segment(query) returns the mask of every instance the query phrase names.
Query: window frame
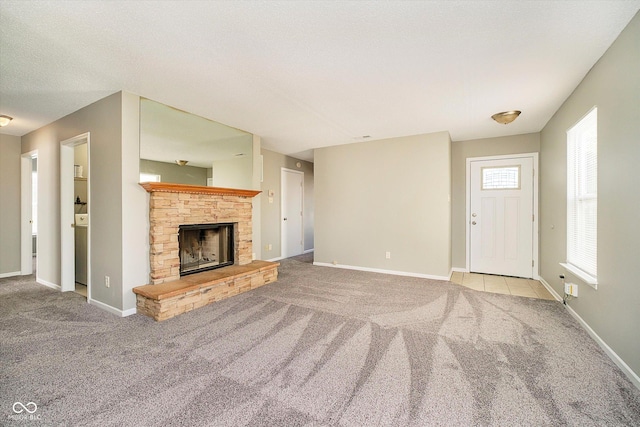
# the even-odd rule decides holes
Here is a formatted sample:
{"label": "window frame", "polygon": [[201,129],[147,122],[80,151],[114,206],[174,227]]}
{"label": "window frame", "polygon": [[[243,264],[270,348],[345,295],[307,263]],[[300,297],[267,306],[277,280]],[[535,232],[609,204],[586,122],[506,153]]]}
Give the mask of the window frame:
{"label": "window frame", "polygon": [[597,120],[597,106],[595,106],[573,126],[567,130],[567,198],[566,263],[560,263],[564,268],[588,284],[597,287],[597,198],[597,147],[598,143]]}

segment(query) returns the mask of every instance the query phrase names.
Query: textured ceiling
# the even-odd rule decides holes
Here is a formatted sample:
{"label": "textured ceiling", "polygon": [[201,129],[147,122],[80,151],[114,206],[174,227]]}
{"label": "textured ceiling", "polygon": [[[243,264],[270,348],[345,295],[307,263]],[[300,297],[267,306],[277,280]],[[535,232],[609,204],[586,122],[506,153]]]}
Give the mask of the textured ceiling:
{"label": "textured ceiling", "polygon": [[[313,148],[361,141],[364,134],[376,139],[448,130],[455,141],[539,131],[640,8],[640,0],[618,1],[435,1],[409,2],[391,1],[292,2],[134,1],[42,1],[0,1],[0,113],[14,117],[14,121],[0,132],[15,135],[25,134],[115,92],[125,90],[261,136],[264,148],[310,160]],[[522,117],[506,127],[490,120],[491,114],[510,109],[522,109]]]}

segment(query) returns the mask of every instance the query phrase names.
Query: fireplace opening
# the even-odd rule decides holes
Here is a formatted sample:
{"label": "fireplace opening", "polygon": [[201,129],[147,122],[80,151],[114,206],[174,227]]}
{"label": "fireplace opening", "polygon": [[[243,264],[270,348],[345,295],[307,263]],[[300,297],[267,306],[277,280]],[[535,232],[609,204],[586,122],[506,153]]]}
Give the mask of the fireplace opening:
{"label": "fireplace opening", "polygon": [[233,229],[234,223],[222,223],[220,224],[209,224],[181,225],[179,228],[179,242],[180,276],[191,274],[235,264],[234,263]]}

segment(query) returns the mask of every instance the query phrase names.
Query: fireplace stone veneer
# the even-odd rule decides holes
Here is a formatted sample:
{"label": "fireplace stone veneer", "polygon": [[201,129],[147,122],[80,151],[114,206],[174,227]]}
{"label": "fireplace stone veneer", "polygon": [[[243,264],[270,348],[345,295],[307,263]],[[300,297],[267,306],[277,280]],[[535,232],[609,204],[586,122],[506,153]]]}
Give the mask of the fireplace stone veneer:
{"label": "fireplace stone veneer", "polygon": [[180,225],[215,223],[235,223],[234,232],[234,265],[246,265],[252,262],[252,205],[251,198],[260,193],[260,191],[161,183],[140,183],[150,193],[149,206],[150,236],[150,284],[154,285],[180,279],[180,268],[178,234]]}

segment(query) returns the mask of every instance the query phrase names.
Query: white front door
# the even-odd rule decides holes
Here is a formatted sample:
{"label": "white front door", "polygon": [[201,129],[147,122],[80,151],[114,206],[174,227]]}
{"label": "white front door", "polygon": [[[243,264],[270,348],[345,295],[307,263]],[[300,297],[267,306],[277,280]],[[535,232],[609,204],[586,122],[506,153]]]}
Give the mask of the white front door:
{"label": "white front door", "polygon": [[281,256],[285,258],[301,254],[303,253],[303,190],[304,174],[298,171],[290,170],[283,168],[281,174],[281,209],[282,215],[281,219],[282,229],[281,237],[282,247],[282,252]]}
{"label": "white front door", "polygon": [[534,277],[534,157],[520,157],[498,159],[470,161],[470,194],[469,209],[470,261],[469,270],[473,272],[532,278]]}

